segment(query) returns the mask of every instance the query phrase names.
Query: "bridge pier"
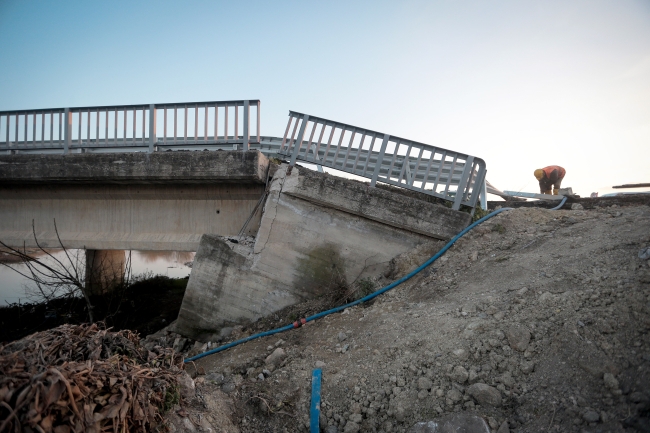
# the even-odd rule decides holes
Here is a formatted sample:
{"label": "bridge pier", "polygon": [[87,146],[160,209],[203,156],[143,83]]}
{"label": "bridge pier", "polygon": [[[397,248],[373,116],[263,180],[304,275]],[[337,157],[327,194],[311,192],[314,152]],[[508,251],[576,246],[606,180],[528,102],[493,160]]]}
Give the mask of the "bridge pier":
{"label": "bridge pier", "polygon": [[86,250],[85,283],[86,291],[88,295],[102,295],[110,292],[125,282],[126,262],[125,250]]}

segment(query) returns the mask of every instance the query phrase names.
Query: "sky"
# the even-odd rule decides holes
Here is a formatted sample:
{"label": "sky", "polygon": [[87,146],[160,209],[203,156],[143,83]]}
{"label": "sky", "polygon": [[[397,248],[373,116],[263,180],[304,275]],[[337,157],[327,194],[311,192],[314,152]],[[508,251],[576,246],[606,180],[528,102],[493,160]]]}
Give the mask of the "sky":
{"label": "sky", "polygon": [[538,192],[533,170],[549,165],[561,165],[568,171],[563,184],[581,195],[612,192],[612,185],[650,182],[650,0],[440,1],[191,1],[63,1],[0,0],[0,110],[239,99],[261,99],[262,135],[283,136],[290,109],[477,156],[486,161],[489,181],[502,190]]}

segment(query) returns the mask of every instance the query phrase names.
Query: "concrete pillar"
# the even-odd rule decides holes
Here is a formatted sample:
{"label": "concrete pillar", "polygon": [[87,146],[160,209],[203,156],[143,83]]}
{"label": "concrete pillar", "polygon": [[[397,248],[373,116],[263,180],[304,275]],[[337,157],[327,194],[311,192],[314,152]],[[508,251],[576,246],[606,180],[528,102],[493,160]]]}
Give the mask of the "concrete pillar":
{"label": "concrete pillar", "polygon": [[86,262],[85,285],[88,295],[95,295],[103,294],[111,291],[124,282],[126,266],[125,250],[86,250]]}

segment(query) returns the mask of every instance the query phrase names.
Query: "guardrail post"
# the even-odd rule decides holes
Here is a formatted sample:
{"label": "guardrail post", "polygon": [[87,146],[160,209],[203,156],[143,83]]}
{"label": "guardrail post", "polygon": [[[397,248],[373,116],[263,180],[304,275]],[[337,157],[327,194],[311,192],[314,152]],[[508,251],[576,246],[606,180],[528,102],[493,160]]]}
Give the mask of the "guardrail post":
{"label": "guardrail post", "polygon": [[250,105],[249,100],[244,100],[244,106],[243,139],[243,150],[246,151],[250,149],[249,145],[250,139],[249,120],[250,122]]}
{"label": "guardrail post", "polygon": [[[470,156],[466,159],[464,168],[461,177],[457,186],[454,202],[452,209],[458,211],[463,200],[465,194],[465,190],[469,179],[473,164],[474,156]],[[449,176],[450,180],[450,185],[453,180],[453,170],[450,170]]]}
{"label": "guardrail post", "polygon": [[261,101],[258,100],[257,105],[257,138],[256,142],[259,144],[261,141],[260,123],[261,111],[260,113],[261,107]]}
{"label": "guardrail post", "polygon": [[[379,172],[383,158],[385,155],[386,149],[391,135],[385,134],[377,160],[371,181],[370,186],[375,187]],[[372,149],[370,149],[368,157],[369,159],[372,153]]]}
{"label": "guardrail post", "polygon": [[150,104],[149,109],[149,153],[153,153],[156,139],[156,110],[154,104]]}
{"label": "guardrail post", "polygon": [[484,179],[481,189],[480,201],[481,207],[483,210],[487,210],[487,193],[486,182]]}
{"label": "guardrail post", "polygon": [[72,124],[72,114],[69,108],[64,108],[64,122],[65,120],[64,129],[64,149],[63,154],[68,154],[70,147],[71,142]]}
{"label": "guardrail post", "polygon": [[303,139],[306,127],[309,120],[309,115],[305,114],[299,131],[298,136],[294,145],[295,146],[290,161],[290,165],[292,168],[295,164]]}

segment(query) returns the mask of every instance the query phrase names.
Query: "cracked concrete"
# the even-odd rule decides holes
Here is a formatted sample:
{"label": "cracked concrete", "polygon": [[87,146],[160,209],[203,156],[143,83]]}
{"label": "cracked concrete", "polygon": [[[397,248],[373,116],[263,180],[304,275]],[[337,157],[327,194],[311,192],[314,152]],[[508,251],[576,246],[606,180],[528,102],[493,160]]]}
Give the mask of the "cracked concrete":
{"label": "cracked concrete", "polygon": [[447,239],[462,230],[469,221],[469,215],[394,192],[371,188],[362,183],[315,172],[295,166],[290,174],[284,164],[276,172],[269,188],[269,193],[253,248],[245,253],[233,251],[233,244],[211,235],[203,235],[176,325],[178,332],[195,339],[207,340],[222,327],[258,319],[293,304],[326,295],[342,286],[349,287],[358,279],[396,273],[418,265],[420,260],[411,260],[413,254],[428,258],[443,246],[441,239]]}

